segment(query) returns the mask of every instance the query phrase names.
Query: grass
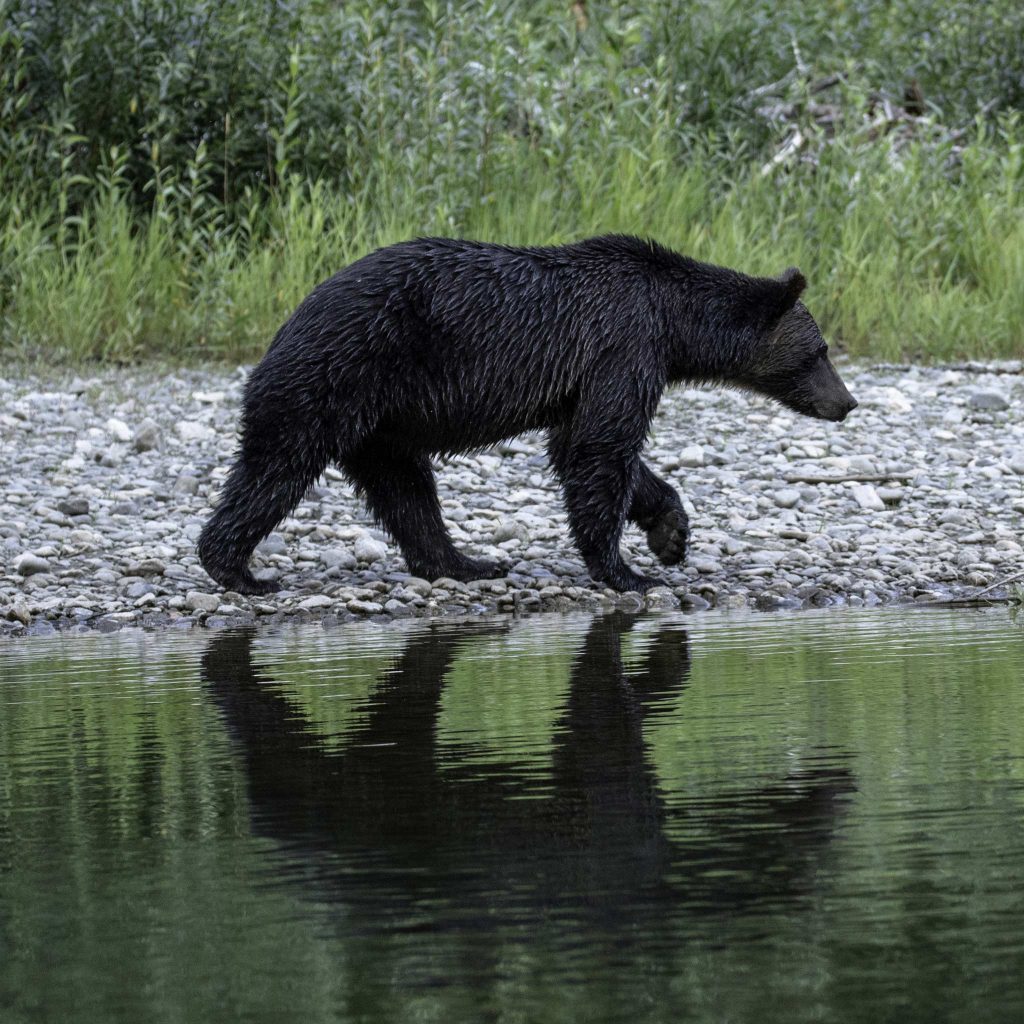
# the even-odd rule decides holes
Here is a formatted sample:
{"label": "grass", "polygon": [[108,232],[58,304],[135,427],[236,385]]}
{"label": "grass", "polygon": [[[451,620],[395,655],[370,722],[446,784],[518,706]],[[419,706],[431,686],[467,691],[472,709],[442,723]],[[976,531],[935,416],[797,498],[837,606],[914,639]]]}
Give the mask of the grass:
{"label": "grass", "polygon": [[[990,28],[1024,16],[1008,3],[826,4],[821,9],[739,0],[670,5],[673,19],[627,4],[580,4],[571,18],[561,3],[478,2],[465,5],[206,2],[53,4],[0,0],[0,349],[9,360],[255,360],[291,309],[320,279],[378,245],[422,234],[460,235],[523,244],[548,244],[615,230],[650,236],[696,257],[762,274],[798,264],[811,282],[807,300],[828,335],[853,355],[880,359],[1020,356],[1024,318],[1024,127],[1013,109],[1022,97]],[[911,74],[927,99],[923,116],[880,115],[880,96],[897,97]],[[774,159],[798,131],[801,142],[787,159]],[[837,83],[824,93],[813,82],[831,72]],[[923,48],[916,33],[927,22],[931,42]]]}
{"label": "grass", "polygon": [[[378,245],[419,234],[457,234],[516,243],[548,244],[611,230],[649,235],[696,257],[758,273],[777,273],[792,263],[801,266],[811,283],[807,300],[826,331],[852,355],[883,359],[1015,356],[1021,352],[1024,311],[1024,213],[1009,161],[985,163],[954,183],[936,172],[930,156],[910,151],[898,165],[880,158],[869,172],[863,158],[834,152],[812,175],[763,175],[753,167],[724,187],[716,183],[713,160],[698,155],[681,173],[631,149],[609,163],[580,166],[570,181],[553,182],[545,163],[526,151],[487,197],[455,216],[441,208],[423,209],[411,180],[366,193],[356,202],[326,185],[295,183],[253,205],[260,228],[256,234],[242,226],[189,227],[173,216],[139,219],[115,184],[86,205],[75,225],[76,244],[56,245],[44,211],[8,220],[4,250],[10,289],[4,308],[3,339],[7,350],[23,359],[53,355],[66,360],[133,360],[150,354],[187,361],[200,357],[244,362],[259,356],[286,315],[318,280]],[[850,180],[858,173],[872,178],[871,188],[851,193]]]}

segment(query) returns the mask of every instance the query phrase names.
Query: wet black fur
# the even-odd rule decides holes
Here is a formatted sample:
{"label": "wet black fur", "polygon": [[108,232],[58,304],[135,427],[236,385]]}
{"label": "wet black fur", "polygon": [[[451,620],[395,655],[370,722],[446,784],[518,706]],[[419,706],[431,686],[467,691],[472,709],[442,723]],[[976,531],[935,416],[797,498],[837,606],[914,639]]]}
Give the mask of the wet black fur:
{"label": "wet black fur", "polygon": [[413,574],[426,577],[482,578],[500,573],[498,564],[471,559],[455,550],[442,519],[429,458],[481,448],[534,428],[547,431],[550,463],[562,486],[571,531],[591,576],[619,590],[644,590],[656,582],[633,573],[620,554],[619,539],[627,519],[646,529],[651,550],[666,564],[676,564],[686,554],[687,520],[676,491],[647,467],[639,456],[665,386],[682,381],[735,384],[768,395],[804,414],[839,421],[855,404],[831,365],[815,321],[798,300],[806,282],[795,269],[776,278],[757,278],[692,260],[646,240],[609,235],[555,248],[522,248],[448,239],[419,239],[374,251],[318,286],[285,323],[246,383],[240,451],[217,508],[200,535],[199,555],[208,573],[226,588],[253,593],[275,589],[252,575],[247,564],[256,545],[295,507],[307,489],[332,462],[357,486],[376,518],[397,541]]}

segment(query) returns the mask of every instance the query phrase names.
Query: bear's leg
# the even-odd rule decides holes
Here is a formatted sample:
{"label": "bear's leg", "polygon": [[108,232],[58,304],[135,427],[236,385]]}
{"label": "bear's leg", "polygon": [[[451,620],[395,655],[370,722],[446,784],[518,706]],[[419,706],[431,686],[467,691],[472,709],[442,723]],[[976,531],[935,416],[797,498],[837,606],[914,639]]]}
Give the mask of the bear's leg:
{"label": "bear's leg", "polygon": [[280,423],[273,427],[267,423],[246,424],[239,456],[231,470],[216,509],[202,530],[197,547],[199,557],[207,573],[224,588],[246,594],[266,594],[280,589],[276,583],[256,579],[248,568],[248,562],[255,548],[299,502],[307,490],[326,468],[328,459],[321,443],[293,436],[281,437]]}
{"label": "bear's leg", "polygon": [[674,488],[651,471],[641,460],[632,502],[628,518],[646,532],[648,545],[653,554],[665,565],[676,565],[683,561],[686,553],[689,530],[688,518],[677,493]]}
{"label": "bear's leg", "polygon": [[640,460],[628,443],[618,445],[606,439],[596,441],[586,438],[574,440],[558,429],[550,432],[548,448],[550,461],[562,485],[571,532],[592,578],[606,583],[615,590],[644,592],[659,582],[635,573],[624,561],[619,546],[621,535],[634,494]]}
{"label": "bear's leg", "polygon": [[366,445],[357,452],[345,455],[340,461],[342,468],[363,495],[372,513],[399,545],[411,574],[429,580],[445,577],[463,581],[498,577],[505,574],[505,568],[495,561],[472,559],[462,554],[454,546],[442,519],[433,471],[428,457],[396,450],[382,443]]}

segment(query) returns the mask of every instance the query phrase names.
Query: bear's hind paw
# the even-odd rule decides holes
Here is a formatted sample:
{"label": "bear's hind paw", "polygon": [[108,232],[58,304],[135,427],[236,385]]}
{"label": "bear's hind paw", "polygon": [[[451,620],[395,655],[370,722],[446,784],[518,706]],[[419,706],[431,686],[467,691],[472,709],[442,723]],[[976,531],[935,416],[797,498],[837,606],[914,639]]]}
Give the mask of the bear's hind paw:
{"label": "bear's hind paw", "polygon": [[282,589],[281,584],[274,580],[260,579],[252,577],[252,589],[247,592],[253,595],[266,595],[276,593]]}
{"label": "bear's hind paw", "polygon": [[605,583],[610,588],[620,593],[632,592],[643,593],[656,586],[663,585],[659,580],[640,575],[626,566],[617,569],[603,572],[599,575],[593,577],[596,581]]}
{"label": "bear's hind paw", "polygon": [[233,591],[242,595],[259,596],[275,593],[281,590],[281,586],[277,581],[266,579],[259,579],[246,571],[233,576],[219,575],[215,578],[225,591]]}
{"label": "bear's hind paw", "polygon": [[464,556],[460,556],[457,562],[435,567],[410,566],[410,572],[414,575],[429,580],[447,577],[462,582],[501,578],[508,574],[509,568],[507,563],[486,559],[475,559]]}
{"label": "bear's hind paw", "polygon": [[466,558],[464,563],[458,568],[459,575],[453,576],[458,580],[465,582],[480,580],[500,578],[508,574],[508,565],[494,560],[484,559],[472,559]]}

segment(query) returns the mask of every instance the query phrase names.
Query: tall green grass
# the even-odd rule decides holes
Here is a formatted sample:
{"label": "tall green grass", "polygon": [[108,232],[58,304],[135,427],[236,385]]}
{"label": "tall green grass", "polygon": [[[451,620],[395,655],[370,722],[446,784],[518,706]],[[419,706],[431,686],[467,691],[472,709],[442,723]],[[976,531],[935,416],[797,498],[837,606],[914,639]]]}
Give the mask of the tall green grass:
{"label": "tall green grass", "polygon": [[[315,283],[377,245],[420,234],[455,235],[543,245],[614,230],[649,236],[702,259],[768,274],[797,263],[810,279],[809,302],[827,332],[853,354],[881,358],[1021,355],[1024,337],[1024,127],[1014,110],[1024,98],[1012,61],[1024,38],[1024,12],[1009,2],[770,4],[761,0],[716,0],[658,5],[496,1],[351,4],[193,0],[0,0],[0,348],[15,358],[132,360],[143,358],[250,360],[262,353],[277,326]],[[914,80],[925,99],[926,116],[877,129],[879,104]],[[806,141],[792,159],[770,162],[796,128]],[[815,95],[813,82],[826,74],[840,76],[831,92]],[[836,113],[826,125],[816,116],[824,97]]]}
{"label": "tall green grass", "polygon": [[249,215],[259,229],[243,224],[198,226],[173,215],[137,219],[129,201],[113,184],[86,205],[73,228],[74,244],[57,245],[45,210],[8,217],[3,258],[9,289],[4,308],[3,339],[8,350],[22,357],[131,360],[151,354],[184,361],[200,357],[241,361],[258,357],[283,319],[313,284],[372,248],[416,234],[453,233],[514,243],[545,244],[612,230],[649,235],[696,257],[758,273],[777,273],[792,263],[801,266],[811,283],[808,300],[827,333],[852,354],[884,359],[1019,356],[1024,350],[1024,212],[1020,189],[1021,128],[1010,122],[1007,155],[999,159],[968,147],[960,180],[951,181],[929,155],[910,150],[898,162],[832,151],[815,174],[765,174],[751,167],[723,186],[717,162],[697,153],[682,170],[631,149],[613,160],[578,166],[571,177],[560,181],[543,159],[527,151],[503,173],[490,196],[454,217],[443,208],[424,208],[412,180],[398,181],[353,198],[326,185],[297,183],[252,203]]}

